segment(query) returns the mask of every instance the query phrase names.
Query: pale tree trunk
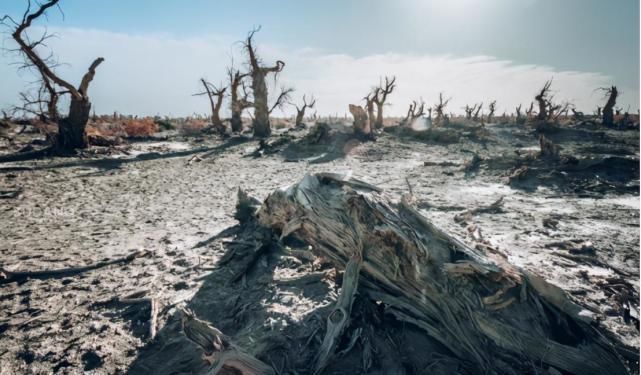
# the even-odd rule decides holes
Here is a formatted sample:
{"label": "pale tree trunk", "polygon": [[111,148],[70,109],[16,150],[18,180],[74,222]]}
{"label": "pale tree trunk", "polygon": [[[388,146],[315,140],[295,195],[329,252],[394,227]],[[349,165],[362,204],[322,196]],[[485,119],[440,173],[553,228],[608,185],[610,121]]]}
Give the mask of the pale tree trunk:
{"label": "pale tree trunk", "polygon": [[271,133],[271,128],[269,118],[268,93],[265,78],[265,73],[260,69],[257,71],[252,72],[252,87],[254,99],[254,120],[253,122],[254,136],[261,138],[269,137]]}
{"label": "pale tree trunk", "polygon": [[254,136],[261,138],[269,137],[271,133],[271,128],[269,118],[270,112],[280,104],[282,99],[286,99],[287,95],[291,90],[287,90],[283,89],[283,93],[279,97],[279,98],[270,110],[268,103],[268,91],[266,83],[266,75],[269,73],[277,74],[283,70],[285,63],[279,59],[274,67],[269,67],[261,66],[252,43],[252,39],[254,35],[259,29],[255,29],[249,33],[245,43],[245,47],[248,54],[251,70],[253,98],[254,116],[253,124]]}
{"label": "pale tree trunk", "polygon": [[[247,99],[248,95],[243,81],[243,79],[249,75],[246,73],[241,74],[240,71],[236,71],[232,68],[229,68],[228,73],[230,83],[231,97],[230,110],[231,108],[231,126],[232,132],[237,133],[242,132],[242,112],[252,104]],[[243,97],[239,98],[238,89],[242,84],[243,90]]]}

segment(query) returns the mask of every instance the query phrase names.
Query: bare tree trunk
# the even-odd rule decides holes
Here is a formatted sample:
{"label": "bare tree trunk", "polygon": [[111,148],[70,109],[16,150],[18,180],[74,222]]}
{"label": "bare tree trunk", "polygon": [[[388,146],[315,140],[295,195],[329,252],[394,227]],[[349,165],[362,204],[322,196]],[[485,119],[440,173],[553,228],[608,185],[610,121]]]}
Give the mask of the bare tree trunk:
{"label": "bare tree trunk", "polygon": [[377,109],[376,120],[374,124],[374,128],[376,129],[380,129],[383,128],[383,106],[381,105],[377,105]]}
{"label": "bare tree trunk", "polygon": [[[384,87],[382,81],[379,86],[379,87],[375,89],[372,98],[373,102],[376,103],[377,109],[377,115],[372,129],[382,129],[384,124],[383,112],[383,108],[387,99],[388,95],[392,93],[395,87],[396,77],[389,78],[385,76],[385,82]],[[372,125],[370,122],[370,127]]]}
{"label": "bare tree trunk", "polygon": [[233,111],[232,110],[231,123],[232,132],[237,133],[241,131],[242,131],[242,123],[241,112],[239,111]]}
{"label": "bare tree trunk", "polygon": [[254,136],[261,138],[269,137],[271,133],[271,128],[269,118],[270,112],[281,102],[281,98],[286,98],[287,92],[292,90],[282,90],[285,95],[281,94],[275,105],[270,109],[268,103],[268,91],[265,79],[268,73],[272,73],[277,74],[282,71],[285,65],[283,61],[278,60],[275,66],[271,67],[261,66],[254,47],[252,44],[252,39],[254,35],[259,29],[254,29],[249,34],[245,43],[245,47],[247,51],[251,68],[253,98],[254,115],[253,124],[254,132]]}
{"label": "bare tree trunk", "polygon": [[[231,126],[232,132],[237,133],[242,131],[242,113],[244,109],[251,106],[251,104],[247,99],[248,95],[245,89],[243,79],[249,75],[247,73],[241,74],[238,70],[234,71],[233,67],[228,69],[228,74],[230,82],[231,98],[230,108],[231,110]],[[243,98],[239,98],[238,90],[242,83],[243,90]]]}
{"label": "bare tree trunk", "polygon": [[305,107],[301,108],[303,109],[297,109],[297,113],[295,119],[295,126],[297,127],[301,127],[304,125],[303,123],[305,112]]}
{"label": "bare tree trunk", "polygon": [[303,104],[300,108],[296,105],[297,114],[295,120],[295,126],[298,127],[302,127],[304,126],[303,122],[305,114],[306,109],[308,108],[312,108],[315,106],[316,100],[313,95],[311,98],[311,102],[307,103],[306,99],[306,95],[303,95]]}
{"label": "bare tree trunk", "polygon": [[[212,84],[208,82],[203,78],[200,79],[205,91],[194,95],[207,95],[209,102],[210,102],[211,112],[212,127],[217,134],[222,135],[226,134],[226,128],[220,118],[219,114],[222,103],[224,98],[224,94],[227,88],[226,87],[218,88]],[[216,99],[214,102],[214,96]]]}
{"label": "bare tree trunk", "polygon": [[[364,98],[366,102],[365,108],[367,111],[367,123],[368,123],[367,127],[369,132],[371,133],[375,127],[376,118],[374,114],[374,104],[375,106],[374,94],[370,94]],[[352,111],[350,106],[350,112]],[[351,114],[354,115],[354,113]]]}
{"label": "bare tree trunk", "polygon": [[265,73],[261,70],[252,72],[252,87],[254,99],[254,120],[253,122],[254,136],[262,138],[269,137],[271,133],[271,129],[269,119],[268,94],[265,78]]}
{"label": "bare tree trunk", "polygon": [[603,118],[602,116],[603,125],[610,127],[614,126],[614,115],[613,110],[616,104],[616,100],[618,95],[618,91],[616,86],[612,86],[608,91],[609,96],[607,101],[602,111]]}
{"label": "bare tree trunk", "polygon": [[56,147],[61,151],[66,151],[85,148],[88,146],[86,131],[86,125],[90,116],[91,104],[87,98],[78,99],[72,96],[68,116],[60,121],[58,125],[58,133]]}

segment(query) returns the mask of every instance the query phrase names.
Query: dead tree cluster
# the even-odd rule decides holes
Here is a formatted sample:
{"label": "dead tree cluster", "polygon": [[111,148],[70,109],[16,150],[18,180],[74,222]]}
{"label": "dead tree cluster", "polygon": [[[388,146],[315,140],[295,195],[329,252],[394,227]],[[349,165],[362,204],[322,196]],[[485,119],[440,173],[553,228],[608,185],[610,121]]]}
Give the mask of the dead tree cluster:
{"label": "dead tree cluster", "polygon": [[[274,74],[274,82],[276,82],[278,74],[283,70],[285,63],[279,59],[274,66],[264,66],[257,54],[257,49],[252,40],[260,28],[255,28],[248,35],[243,44],[248,60],[249,72],[243,72],[233,67],[233,61],[227,72],[229,86],[218,88],[201,79],[205,91],[196,95],[208,95],[212,111],[212,125],[217,133],[224,134],[226,130],[219,113],[225,93],[228,87],[230,100],[229,106],[231,114],[230,122],[232,133],[243,131],[242,116],[244,111],[253,108],[252,126],[256,137],[263,138],[268,137],[271,133],[271,127],[269,117],[272,112],[288,103],[293,88],[282,88],[275,102],[270,106],[268,102],[269,93],[266,78],[270,73]],[[246,83],[246,78],[250,78],[250,84]]]}
{"label": "dead tree cluster", "polygon": [[[539,109],[536,120],[543,123],[554,122],[558,121],[562,116],[566,116],[572,107],[572,105],[568,102],[557,104],[553,103],[553,96],[550,95],[550,88],[553,80],[548,80],[544,85],[540,92],[534,97],[538,105]],[[530,109],[528,112],[528,118],[532,112],[532,105]]]}
{"label": "dead tree cluster", "polygon": [[482,106],[482,102],[478,104],[474,104],[471,108],[469,105],[466,105],[464,109],[465,113],[465,118],[468,119],[472,119],[474,116],[474,120],[478,118],[478,114]]}
{"label": "dead tree cluster", "polygon": [[475,110],[472,118],[474,119],[472,120],[478,121],[480,117],[482,117],[481,113],[480,115],[483,105],[482,101],[477,107],[476,105],[476,110]]}
{"label": "dead tree cluster", "polygon": [[405,117],[402,122],[405,125],[411,125],[415,121],[420,118],[425,114],[425,103],[422,99],[419,104],[415,99],[409,106],[408,111]]}

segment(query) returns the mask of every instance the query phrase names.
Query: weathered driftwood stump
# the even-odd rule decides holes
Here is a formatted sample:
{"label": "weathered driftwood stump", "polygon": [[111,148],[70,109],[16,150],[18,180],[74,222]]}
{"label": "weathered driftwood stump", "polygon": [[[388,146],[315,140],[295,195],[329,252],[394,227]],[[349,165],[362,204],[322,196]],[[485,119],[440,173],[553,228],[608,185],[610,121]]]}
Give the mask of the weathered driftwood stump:
{"label": "weathered driftwood stump", "polygon": [[257,213],[259,222],[284,237],[292,236],[311,245],[315,253],[329,259],[346,272],[336,307],[328,317],[327,330],[314,367],[317,373],[322,371],[333,354],[338,340],[349,320],[351,305],[356,293],[384,305],[387,312],[404,322],[410,323],[424,330],[426,334],[446,347],[452,355],[478,369],[479,373],[520,373],[551,367],[568,373],[581,374],[627,373],[626,360],[636,360],[617,353],[617,342],[599,330],[589,313],[570,301],[561,290],[533,274],[509,264],[503,256],[495,252],[471,248],[436,227],[404,201],[396,205],[377,188],[357,180],[329,173],[306,177],[299,183],[269,196]]}
{"label": "weathered driftwood stump", "polygon": [[371,133],[371,126],[368,121],[368,116],[364,109],[360,106],[349,104],[349,110],[354,118],[353,126],[355,134],[362,135],[366,135]]}

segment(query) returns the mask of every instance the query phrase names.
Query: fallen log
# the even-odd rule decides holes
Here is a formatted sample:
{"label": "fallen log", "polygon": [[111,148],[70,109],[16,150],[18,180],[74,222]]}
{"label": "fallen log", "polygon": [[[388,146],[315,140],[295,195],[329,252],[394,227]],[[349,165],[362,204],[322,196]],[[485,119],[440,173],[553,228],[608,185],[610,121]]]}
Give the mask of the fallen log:
{"label": "fallen log", "polygon": [[[519,373],[557,370],[573,374],[627,373],[640,357],[615,349],[620,346],[615,339],[600,331],[592,313],[571,302],[562,290],[530,272],[511,265],[505,258],[482,247],[472,248],[435,226],[405,201],[396,204],[384,193],[361,181],[329,174],[304,177],[299,183],[270,195],[257,213],[259,223],[275,231],[281,238],[291,236],[310,245],[315,253],[332,261],[336,267],[353,271],[353,257],[360,256],[357,281],[344,285],[335,310],[349,314],[349,309],[341,309],[355,292],[385,307],[385,311],[399,320],[420,328],[431,338],[439,342],[455,357],[480,373]],[[319,354],[316,370],[322,370],[321,358],[330,358],[336,348],[333,344],[342,330],[346,317],[331,315],[322,347],[328,354]]]}
{"label": "fallen log", "polygon": [[111,265],[130,262],[139,257],[146,255],[148,251],[137,251],[129,255],[109,260],[100,261],[86,266],[64,268],[51,270],[29,271],[9,271],[0,267],[0,284],[12,282],[24,281],[30,279],[43,279],[69,276],[82,273]]}

